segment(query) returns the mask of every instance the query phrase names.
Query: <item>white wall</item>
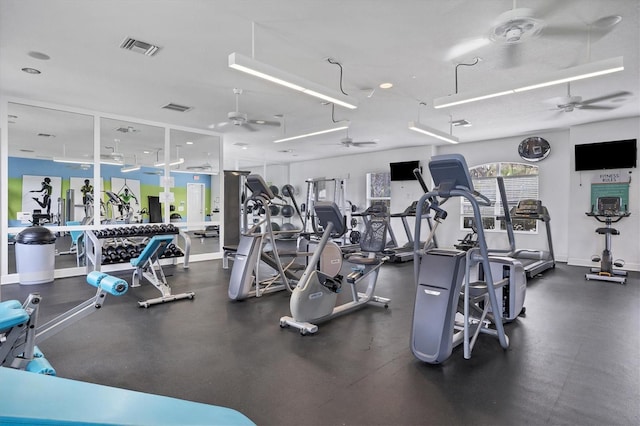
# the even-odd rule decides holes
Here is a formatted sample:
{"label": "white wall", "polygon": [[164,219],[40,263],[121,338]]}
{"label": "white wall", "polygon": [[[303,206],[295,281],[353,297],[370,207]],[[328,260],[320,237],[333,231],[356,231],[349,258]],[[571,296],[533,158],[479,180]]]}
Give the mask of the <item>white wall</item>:
{"label": "white wall", "polygon": [[[551,218],[552,239],[556,260],[576,265],[591,266],[590,258],[594,254],[601,252],[604,238],[595,233],[596,221],[583,214],[589,209],[591,176],[588,172],[574,172],[573,146],[577,143],[599,142],[619,139],[640,138],[640,121],[638,117],[634,118],[576,126],[570,129],[535,133],[548,140],[551,146],[551,153],[546,159],[536,164],[540,167],[540,198],[549,211]],[[366,195],[366,173],[388,171],[390,162],[420,160],[427,184],[431,188],[427,165],[430,157],[435,154],[458,153],[464,155],[470,167],[488,162],[503,161],[525,162],[518,156],[517,147],[525,136],[516,136],[502,139],[457,144],[408,148],[373,153],[359,154],[291,164],[289,168],[290,183],[298,187],[304,187],[304,179],[320,177],[338,177],[347,179],[347,199],[359,206],[364,206]],[[630,208],[632,215],[617,224],[622,235],[614,237],[613,250],[615,257],[626,259],[625,270],[640,270],[640,244],[637,239],[640,234],[640,185],[632,179],[630,194]],[[450,215],[437,231],[440,246],[452,246],[466,234],[459,229],[460,206],[459,200],[450,200],[445,206]],[[400,212],[421,195],[421,189],[416,182],[392,182],[392,212]],[[546,235],[542,227],[537,235],[516,234],[516,247],[543,250],[547,248]],[[505,233],[489,233],[488,238],[490,246],[507,248],[507,239]],[[400,221],[392,225],[400,243],[406,240]]]}
{"label": "white wall", "polygon": [[[571,200],[567,214],[571,218],[568,222],[568,232],[571,237],[568,249],[568,264],[587,266],[598,266],[590,261],[592,255],[601,253],[604,247],[604,236],[596,233],[595,229],[604,225],[585,215],[590,209],[590,187],[593,177],[600,174],[600,171],[588,171],[576,172],[573,154],[570,158],[569,175],[569,186],[568,190]],[[640,271],[640,177],[635,175],[638,169],[628,169],[619,171],[624,174],[631,173],[631,180],[628,207],[631,215],[612,226],[620,231],[620,235],[612,236],[612,251],[614,259],[623,258],[626,263],[624,269]],[[579,144],[626,139],[640,139],[640,121],[638,117],[606,122],[591,123],[586,125],[572,127],[570,134],[570,149],[573,153],[574,145]]]}

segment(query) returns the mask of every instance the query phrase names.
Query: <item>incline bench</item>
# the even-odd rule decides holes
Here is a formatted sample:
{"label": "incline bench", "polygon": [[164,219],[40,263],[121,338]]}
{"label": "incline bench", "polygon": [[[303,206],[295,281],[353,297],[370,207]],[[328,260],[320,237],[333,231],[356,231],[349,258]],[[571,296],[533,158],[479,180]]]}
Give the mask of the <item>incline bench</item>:
{"label": "incline bench", "polygon": [[133,274],[131,287],[136,287],[140,286],[140,277],[144,277],[162,293],[162,296],[144,301],[138,301],[139,306],[147,308],[152,305],[169,302],[182,299],[193,299],[196,293],[188,292],[172,295],[170,286],[167,283],[166,278],[161,265],[159,259],[167,247],[174,240],[174,235],[155,235],[150,240],[139,256],[130,260],[131,265],[135,267]]}

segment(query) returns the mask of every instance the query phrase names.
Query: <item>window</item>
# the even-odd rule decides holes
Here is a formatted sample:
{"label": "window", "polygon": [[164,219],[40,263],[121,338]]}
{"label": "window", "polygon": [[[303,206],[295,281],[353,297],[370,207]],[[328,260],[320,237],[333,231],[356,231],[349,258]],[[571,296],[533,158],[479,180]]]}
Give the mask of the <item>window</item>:
{"label": "window", "polygon": [[375,203],[383,203],[387,206],[387,210],[390,210],[391,188],[390,172],[380,172],[376,173],[366,173],[367,197],[366,201],[368,207]]}
{"label": "window", "polygon": [[[528,164],[504,162],[484,164],[470,168],[470,174],[473,180],[475,190],[481,193],[491,200],[491,206],[481,206],[483,228],[487,230],[506,230],[505,222],[499,219],[504,213],[496,177],[501,175],[504,180],[505,191],[509,210],[515,207],[521,199],[539,199],[538,186],[538,166]],[[512,219],[514,231],[537,233],[537,219]],[[461,204],[462,213],[461,224],[462,229],[467,230],[473,226],[473,212],[471,204],[464,198]]]}

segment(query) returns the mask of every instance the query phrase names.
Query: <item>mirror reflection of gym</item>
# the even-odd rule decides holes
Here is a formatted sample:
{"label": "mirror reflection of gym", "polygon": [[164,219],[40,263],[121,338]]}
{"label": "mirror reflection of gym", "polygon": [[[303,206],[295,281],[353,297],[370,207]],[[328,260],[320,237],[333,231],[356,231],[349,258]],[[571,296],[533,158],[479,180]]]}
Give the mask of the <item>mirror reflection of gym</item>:
{"label": "mirror reflection of gym", "polygon": [[[9,224],[8,273],[16,273],[13,239],[20,229],[35,223],[46,226],[75,226],[84,218],[83,198],[79,190],[74,190],[72,184],[74,180],[81,183],[86,179],[92,180],[94,172],[93,133],[93,120],[91,116],[41,107],[10,102],[8,106],[8,214]],[[77,266],[75,241],[70,232],[59,233],[56,242],[57,255],[55,259],[55,269]]]}

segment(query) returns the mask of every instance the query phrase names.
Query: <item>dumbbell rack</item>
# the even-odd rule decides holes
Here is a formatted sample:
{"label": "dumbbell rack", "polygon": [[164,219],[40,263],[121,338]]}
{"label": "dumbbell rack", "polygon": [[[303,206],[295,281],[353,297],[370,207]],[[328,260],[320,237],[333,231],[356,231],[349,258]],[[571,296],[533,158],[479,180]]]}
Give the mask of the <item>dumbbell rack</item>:
{"label": "dumbbell rack", "polygon": [[124,264],[128,265],[131,258],[137,257],[141,252],[147,240],[156,235],[173,235],[182,237],[184,244],[182,248],[175,244],[166,250],[161,259],[166,259],[176,265],[178,257],[183,257],[183,267],[188,269],[191,242],[188,234],[171,224],[158,224],[156,225],[146,225],[108,228],[97,230],[90,230],[85,232],[86,272],[100,271],[104,265],[110,270],[112,265],[117,269],[123,269],[116,267]]}

